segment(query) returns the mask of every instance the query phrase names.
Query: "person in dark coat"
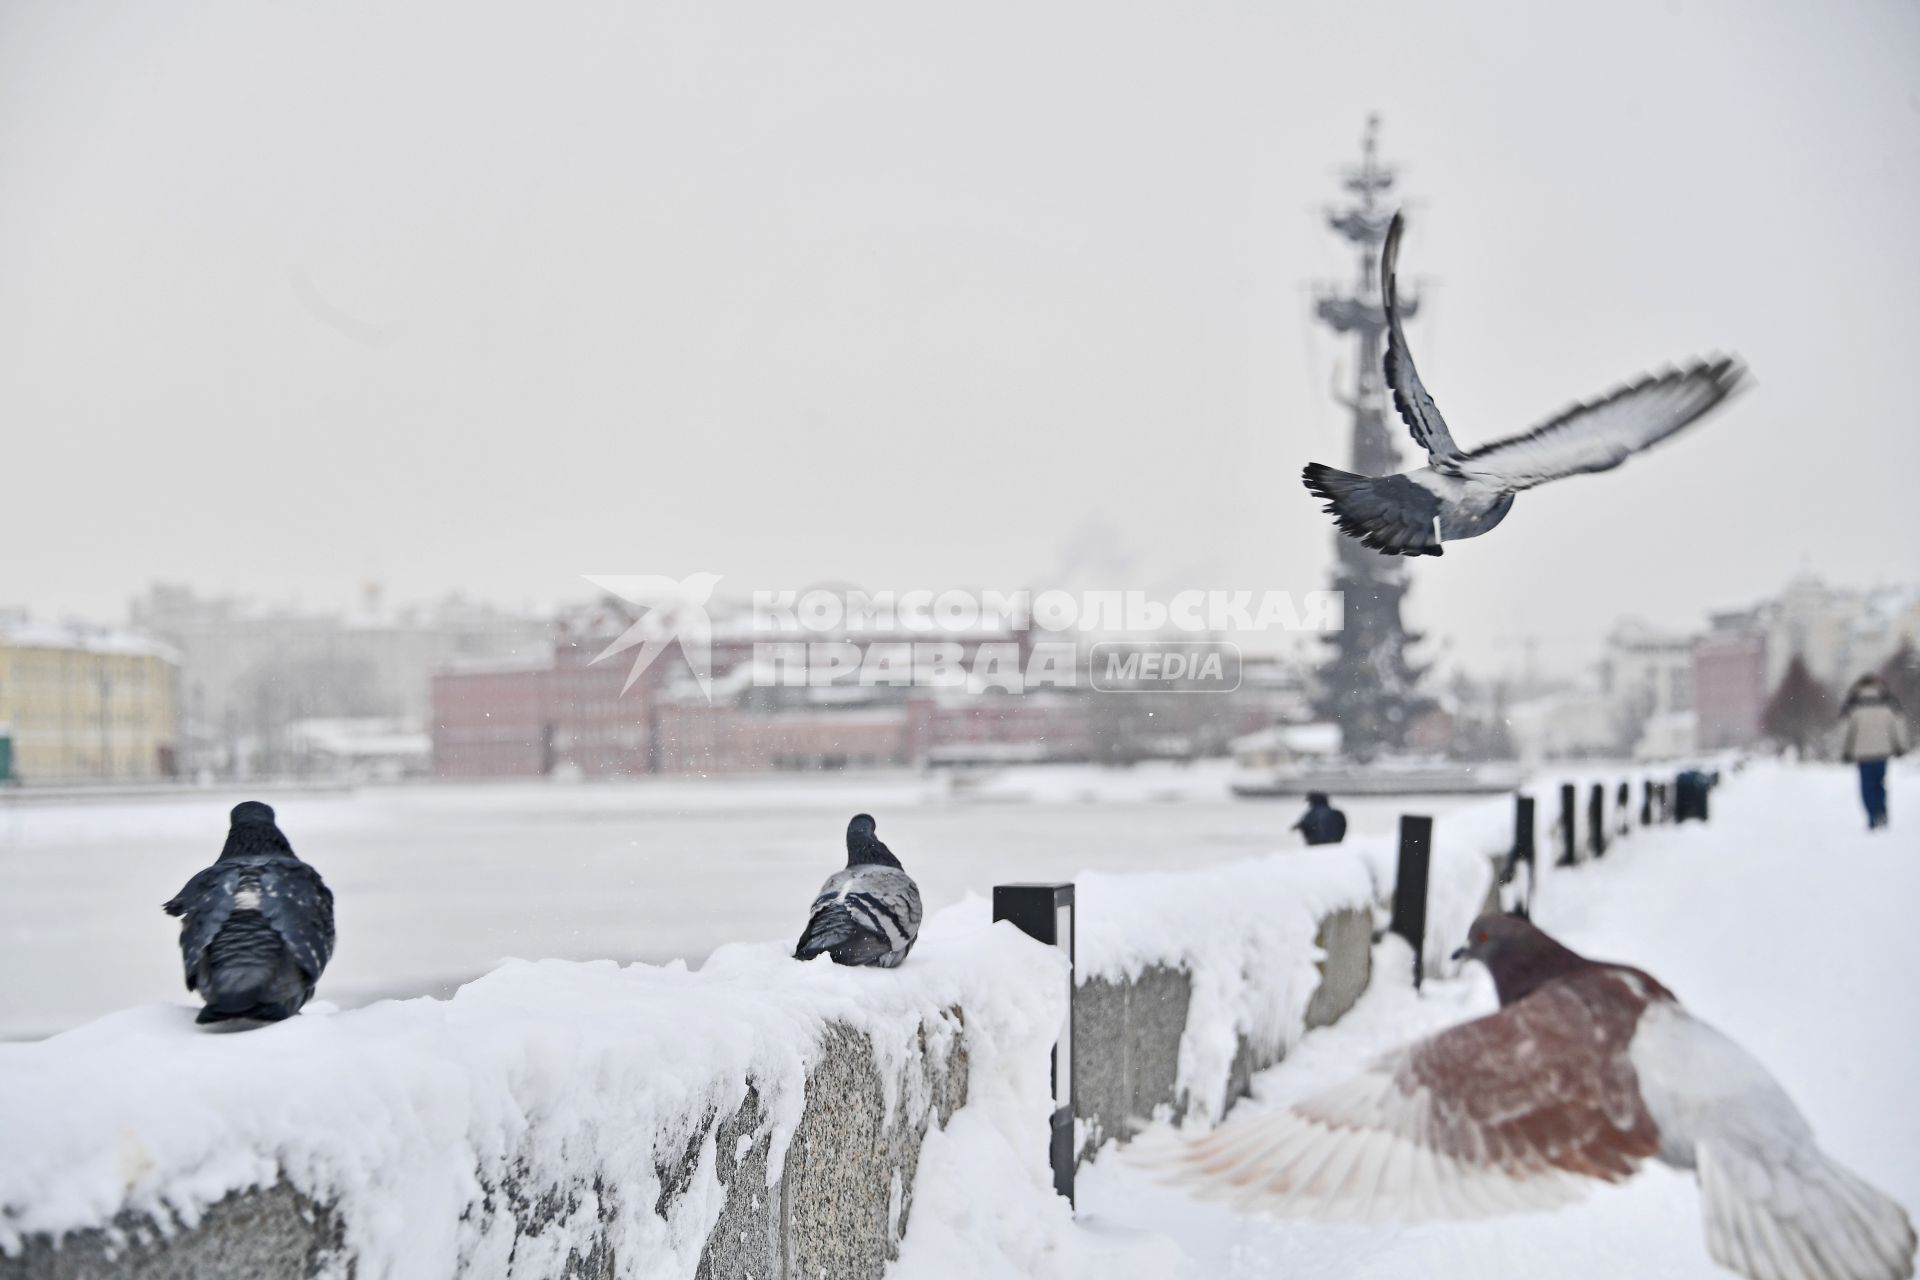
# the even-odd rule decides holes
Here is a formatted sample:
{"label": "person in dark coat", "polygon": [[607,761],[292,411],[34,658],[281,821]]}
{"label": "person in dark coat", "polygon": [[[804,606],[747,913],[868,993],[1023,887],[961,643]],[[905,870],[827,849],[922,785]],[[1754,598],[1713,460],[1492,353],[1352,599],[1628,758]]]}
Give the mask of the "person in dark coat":
{"label": "person in dark coat", "polygon": [[1347,825],[1344,813],[1330,805],[1329,797],[1325,793],[1311,792],[1307,796],[1308,808],[1292,829],[1300,832],[1308,845],[1338,844],[1343,841]]}

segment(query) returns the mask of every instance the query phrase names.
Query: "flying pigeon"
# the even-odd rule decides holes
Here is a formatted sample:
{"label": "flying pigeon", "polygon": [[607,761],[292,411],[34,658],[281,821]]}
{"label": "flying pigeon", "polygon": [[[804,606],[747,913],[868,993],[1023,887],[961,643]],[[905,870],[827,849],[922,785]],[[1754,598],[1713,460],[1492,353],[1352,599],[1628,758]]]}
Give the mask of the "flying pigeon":
{"label": "flying pigeon", "polygon": [[1334,1221],[1431,1220],[1554,1208],[1578,1199],[1595,1180],[1619,1183],[1650,1158],[1697,1172],[1709,1252],[1718,1263],[1752,1280],[1891,1280],[1912,1276],[1916,1235],[1902,1207],[1821,1152],[1807,1122],[1763,1067],[1729,1038],[1688,1013],[1662,984],[1637,968],[1588,960],[1520,918],[1493,914],[1479,917],[1458,956],[1479,959],[1492,971],[1501,1009],[1383,1055],[1355,1079],[1282,1110],[1229,1124],[1180,1150],[1173,1174],[1203,1195],[1278,1214]]}
{"label": "flying pigeon", "polygon": [[892,968],[902,963],[915,943],[922,915],[920,892],[890,850],[875,836],[875,819],[861,813],[850,820],[846,837],[848,860],[846,868],[827,878],[812,906],[809,920],[795,950],[795,959],[807,960],[825,952],[838,964]]}
{"label": "flying pigeon", "polygon": [[334,948],[333,896],[316,871],[297,856],[276,823],[272,807],[250,800],[231,810],[229,835],[217,863],[195,875],[163,909],[182,920],[180,940],[187,989],[198,992],[205,1004],[195,1021],[204,1024],[237,1019],[276,1021],[295,1015],[310,998]]}
{"label": "flying pigeon", "polygon": [[1397,555],[1442,555],[1442,541],[1475,537],[1492,530],[1507,515],[1517,492],[1572,475],[1609,470],[1701,418],[1740,386],[1746,371],[1735,358],[1719,357],[1642,377],[1599,398],[1575,405],[1528,432],[1463,452],[1418,375],[1401,326],[1397,301],[1396,262],[1404,218],[1396,213],[1386,235],[1381,271],[1388,340],[1383,360],[1384,376],[1399,414],[1428,458],[1427,467],[1384,477],[1361,476],[1311,462],[1302,470],[1305,487],[1321,498],[1343,532],[1379,552]]}

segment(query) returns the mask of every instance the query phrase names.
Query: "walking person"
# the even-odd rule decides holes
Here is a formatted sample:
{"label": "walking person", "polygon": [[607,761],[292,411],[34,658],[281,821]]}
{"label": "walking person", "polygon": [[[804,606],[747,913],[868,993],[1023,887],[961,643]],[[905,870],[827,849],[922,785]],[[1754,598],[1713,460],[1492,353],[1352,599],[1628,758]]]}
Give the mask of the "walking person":
{"label": "walking person", "polygon": [[1905,754],[1910,747],[1903,714],[1880,677],[1870,674],[1859,677],[1850,689],[1842,709],[1843,730],[1842,758],[1858,767],[1861,794],[1870,830],[1889,825],[1885,779],[1888,758]]}
{"label": "walking person", "polygon": [[1307,797],[1308,809],[1291,829],[1300,831],[1307,845],[1339,844],[1344,838],[1347,824],[1344,812],[1332,807],[1326,793],[1310,792]]}

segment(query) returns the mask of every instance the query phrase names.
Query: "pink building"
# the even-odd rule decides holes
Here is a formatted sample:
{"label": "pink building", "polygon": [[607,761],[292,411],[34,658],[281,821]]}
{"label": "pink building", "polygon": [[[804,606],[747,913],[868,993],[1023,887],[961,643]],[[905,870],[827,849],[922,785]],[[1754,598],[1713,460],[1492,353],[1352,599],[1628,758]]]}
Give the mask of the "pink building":
{"label": "pink building", "polygon": [[1736,625],[1736,619],[1716,618],[1714,628],[1697,641],[1694,648],[1694,706],[1696,718],[1695,744],[1704,750],[1743,747],[1757,742],[1762,736],[1761,720],[1768,696],[1766,639],[1764,633]]}

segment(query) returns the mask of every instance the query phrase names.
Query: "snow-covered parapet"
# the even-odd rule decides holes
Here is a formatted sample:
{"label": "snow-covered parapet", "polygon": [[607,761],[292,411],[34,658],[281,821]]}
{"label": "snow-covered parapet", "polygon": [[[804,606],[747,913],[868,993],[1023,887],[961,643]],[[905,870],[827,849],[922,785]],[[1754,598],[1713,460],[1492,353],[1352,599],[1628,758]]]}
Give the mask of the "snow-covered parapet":
{"label": "snow-covered parapet", "polygon": [[1365,861],[1346,848],[1297,851],[1187,872],[1140,875],[1085,874],[1076,881],[1077,963],[1079,982],[1073,1021],[1082,1155],[1157,1113],[1217,1118],[1244,1092],[1251,1073],[1277,1062],[1308,1028],[1335,1020],[1364,990],[1369,979],[1374,881]]}
{"label": "snow-covered parapet", "polygon": [[[1087,874],[1077,880],[1079,990],[1075,1010],[1076,1071],[1083,1158],[1108,1139],[1125,1138],[1139,1121],[1157,1116],[1217,1120],[1246,1091],[1252,1074],[1280,1060],[1305,1032],[1339,1018],[1369,984],[1374,932],[1385,925],[1397,875],[1398,843],[1392,836],[1380,835],[1187,872],[1118,876]],[[1497,865],[1513,845],[1513,797],[1505,796],[1444,814],[1434,823],[1424,955],[1429,972],[1444,972],[1476,915],[1496,904]]]}
{"label": "snow-covered parapet", "polygon": [[[400,1000],[224,1036],[194,1029],[189,1007],[151,1006],[114,1015],[48,1041],[0,1046],[0,1277],[113,1274],[161,1254],[172,1274],[418,1276],[878,1276],[906,1228],[921,1141],[976,1089],[1003,1100],[1009,1148],[1045,1126],[1048,1050],[1065,1009],[1064,962],[1052,951],[964,910],[929,921],[910,963],[895,972],[794,963],[775,945],[725,947],[701,967],[512,961],[446,1000]],[[1044,1183],[1044,1152],[1036,1142],[1027,1161]]]}

